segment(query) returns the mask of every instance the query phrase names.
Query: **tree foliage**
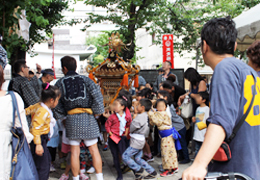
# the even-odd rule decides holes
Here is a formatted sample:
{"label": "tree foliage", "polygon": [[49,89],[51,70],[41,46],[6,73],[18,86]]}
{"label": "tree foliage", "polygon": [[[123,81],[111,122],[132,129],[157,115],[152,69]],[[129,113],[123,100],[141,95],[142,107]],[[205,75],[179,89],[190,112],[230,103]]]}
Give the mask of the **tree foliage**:
{"label": "tree foliage", "polygon": [[156,34],[156,43],[160,45],[162,34],[171,33],[177,38],[174,43],[174,48],[176,52],[182,54],[186,51],[190,52],[196,48],[196,41],[200,36],[200,32],[203,25],[210,19],[217,17],[231,16],[233,18],[239,15],[245,10],[254,6],[260,2],[260,0],[192,0],[178,0],[174,1],[166,0],[120,0],[122,1],[114,0],[85,0],[85,4],[107,9],[107,14],[105,15],[89,13],[89,18],[86,20],[91,24],[96,23],[100,23],[103,21],[109,21],[114,23],[120,28],[119,31],[125,38],[125,43],[133,42],[130,48],[130,51],[125,51],[123,55],[124,58],[131,59],[135,54],[135,31],[139,28],[145,28],[151,34]]}
{"label": "tree foliage", "polygon": [[[63,21],[63,17],[61,13],[63,10],[68,9],[68,1],[60,0],[1,0],[0,13],[0,32],[3,36],[4,39],[3,44],[4,48],[8,51],[8,56],[12,61],[25,55],[25,51],[26,51],[36,43],[40,43],[45,40],[45,36],[43,32],[48,33],[52,33],[51,28]],[[19,19],[21,14],[21,10],[26,10],[26,18],[31,24],[30,31],[29,29],[30,38],[28,42],[25,42],[23,38],[18,36],[17,32],[19,28]]]}

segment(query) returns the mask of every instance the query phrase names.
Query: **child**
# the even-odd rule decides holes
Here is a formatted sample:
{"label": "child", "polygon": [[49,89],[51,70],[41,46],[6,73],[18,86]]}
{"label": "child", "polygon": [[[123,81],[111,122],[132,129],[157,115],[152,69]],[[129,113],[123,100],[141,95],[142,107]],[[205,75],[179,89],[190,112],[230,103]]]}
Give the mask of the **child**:
{"label": "child", "polygon": [[176,110],[173,104],[173,100],[169,92],[163,90],[159,90],[158,93],[158,98],[163,99],[165,99],[167,102],[168,103],[166,111],[171,118],[172,122],[172,126],[176,129],[181,136],[180,141],[180,142],[182,149],[177,153],[179,154],[178,159],[180,162],[180,164],[186,164],[190,162],[189,154],[188,150],[185,136],[186,134],[186,128],[183,120],[176,112]]}
{"label": "child", "polygon": [[175,143],[173,137],[173,132],[176,133],[176,129],[172,127],[172,123],[171,119],[167,113],[166,111],[167,105],[167,104],[166,100],[162,99],[158,99],[156,103],[156,106],[157,112],[148,111],[150,112],[148,114],[151,121],[150,122],[151,125],[155,125],[158,127],[159,133],[161,137],[161,155],[163,168],[165,171],[159,175],[163,176],[161,177],[167,176],[171,176],[176,173],[178,172],[178,164],[177,155],[175,147]]}
{"label": "child", "polygon": [[127,142],[127,137],[129,134],[129,129],[132,119],[131,114],[128,108],[127,107],[128,103],[128,99],[124,96],[121,97],[123,98],[117,98],[113,103],[112,108],[114,112],[107,120],[105,124],[105,127],[108,134],[109,132],[109,139],[108,141],[109,147],[113,156],[113,159],[116,170],[118,175],[117,180],[121,180],[123,179],[122,172],[120,168],[119,155],[122,156],[123,152],[126,150]]}
{"label": "child", "polygon": [[[194,134],[193,139],[195,143],[195,158],[204,140],[204,138],[206,131],[205,126],[206,128],[206,120],[209,116],[209,108],[207,105],[209,99],[209,95],[207,91],[204,92],[199,92],[197,96],[196,97],[196,102],[199,106],[196,111],[196,117],[193,117],[192,119],[193,123],[196,123],[194,129]],[[199,126],[197,126],[201,124],[204,125],[204,129],[200,130]]]}
{"label": "child", "polygon": [[[142,175],[144,169],[150,174],[143,178],[143,179],[151,179],[156,177],[157,173],[146,161],[142,159],[142,154],[143,154],[142,150],[145,144],[145,138],[149,133],[148,115],[147,112],[151,109],[152,105],[151,101],[147,99],[141,99],[138,104],[137,107],[137,111],[138,115],[136,117],[132,122],[130,126],[130,133],[131,138],[130,141],[130,145],[124,153],[122,157],[123,160],[125,164],[127,164],[130,168],[134,170],[136,180],[140,180],[144,177]],[[132,156],[134,156],[135,160],[131,159]]]}
{"label": "child", "polygon": [[55,108],[57,106],[61,94],[59,90],[56,86],[52,86],[48,83],[45,83],[42,85],[43,89],[41,93],[41,102],[40,102],[25,109],[26,111],[26,115],[31,115],[32,118],[30,131],[34,137],[33,141],[30,145],[32,154],[38,173],[40,180],[48,180],[49,176],[50,166],[51,162],[51,158],[47,147],[47,143],[49,139],[48,135],[50,131],[50,137],[53,133],[53,128],[50,128],[50,124],[55,124],[55,120],[53,117],[51,109]]}

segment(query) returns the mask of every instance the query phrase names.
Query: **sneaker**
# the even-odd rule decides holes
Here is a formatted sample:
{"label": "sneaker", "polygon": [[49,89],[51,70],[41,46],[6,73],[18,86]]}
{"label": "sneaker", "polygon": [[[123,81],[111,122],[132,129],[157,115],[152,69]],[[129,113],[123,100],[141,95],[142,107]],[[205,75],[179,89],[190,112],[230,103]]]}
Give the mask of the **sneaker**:
{"label": "sneaker", "polygon": [[153,155],[151,158],[147,158],[146,162],[153,162],[154,160]]}
{"label": "sneaker", "polygon": [[107,151],[108,147],[109,146],[105,144],[105,147],[104,145],[103,151]]}
{"label": "sneaker", "polygon": [[50,172],[55,172],[56,170],[53,165],[52,163],[50,166]]}
{"label": "sneaker", "polygon": [[174,174],[178,173],[179,169],[178,168],[174,168],[176,169],[173,169],[172,173]]}
{"label": "sneaker", "polygon": [[64,170],[65,168],[66,170],[66,161],[65,161],[60,164],[60,168]]}
{"label": "sneaker", "polygon": [[161,163],[158,167],[160,172],[164,172],[165,170],[164,171],[163,167]]}
{"label": "sneaker", "polygon": [[166,177],[174,175],[174,173],[169,171],[170,170],[167,170],[160,174],[161,177]]}
{"label": "sneaker", "polygon": [[143,178],[145,179],[152,179],[156,178],[157,174],[157,172],[155,170],[153,173],[149,174],[148,175]]}
{"label": "sneaker", "polygon": [[142,167],[140,170],[135,172],[134,175],[135,173],[135,180],[142,180],[143,178],[142,173],[143,175],[144,170]]}
{"label": "sneaker", "polygon": [[95,169],[92,165],[87,171],[88,174],[92,174],[95,173]]}
{"label": "sneaker", "polygon": [[90,178],[88,176],[82,173],[80,175],[80,180],[88,180]]}
{"label": "sneaker", "polygon": [[144,155],[142,159],[143,159],[147,162],[153,162],[154,160],[153,155],[151,158],[145,155]]}
{"label": "sneaker", "polygon": [[68,180],[69,178],[69,174],[67,175],[63,173],[61,177],[60,176],[59,180]]}

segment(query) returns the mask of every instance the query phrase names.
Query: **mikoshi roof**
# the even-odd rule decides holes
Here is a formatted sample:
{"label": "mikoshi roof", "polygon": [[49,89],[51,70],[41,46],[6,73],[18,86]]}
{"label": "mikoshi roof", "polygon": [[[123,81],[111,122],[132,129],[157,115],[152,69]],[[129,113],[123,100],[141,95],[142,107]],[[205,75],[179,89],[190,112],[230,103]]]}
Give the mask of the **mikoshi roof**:
{"label": "mikoshi roof", "polygon": [[235,21],[237,30],[238,31],[237,44],[238,44],[237,49],[241,51],[245,51],[254,41],[259,40],[260,40],[260,3],[252,8],[244,12],[232,20],[234,20]]}

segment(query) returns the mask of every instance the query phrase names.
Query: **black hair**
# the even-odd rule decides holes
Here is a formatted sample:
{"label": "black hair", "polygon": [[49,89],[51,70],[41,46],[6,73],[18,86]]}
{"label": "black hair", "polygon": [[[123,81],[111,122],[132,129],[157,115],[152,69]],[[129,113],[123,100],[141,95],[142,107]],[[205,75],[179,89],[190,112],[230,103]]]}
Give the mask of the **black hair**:
{"label": "black hair", "polygon": [[41,96],[41,100],[43,103],[48,101],[48,100],[53,98],[54,100],[59,97],[60,97],[61,93],[58,87],[57,86],[53,86],[48,83],[43,83],[42,86],[43,90],[42,88]]}
{"label": "black hair", "polygon": [[53,69],[46,69],[42,71],[42,76],[45,77],[48,75],[50,75],[50,73],[53,73],[54,75],[54,73]]}
{"label": "black hair", "polygon": [[208,107],[209,103],[209,93],[206,91],[200,91],[202,92],[198,92],[198,95],[202,97],[203,100],[206,100],[205,103]]}
{"label": "black hair", "polygon": [[148,82],[145,84],[149,84],[151,87],[152,89],[154,85],[153,84],[153,83]]}
{"label": "black hair", "polygon": [[255,42],[251,44],[247,51],[247,56],[249,57],[249,61],[250,59],[254,65],[255,63],[259,68],[260,66],[260,41],[255,41]]}
{"label": "black hair", "polygon": [[148,112],[151,108],[152,107],[152,103],[149,99],[145,98],[146,99],[142,99],[139,101],[140,105],[145,107],[145,111]]}
{"label": "black hair", "polygon": [[201,80],[204,80],[202,76],[198,73],[196,69],[192,68],[188,68],[185,72],[184,74],[184,78],[188,80],[191,84],[193,86],[197,86]]}
{"label": "black hair", "polygon": [[21,72],[22,67],[25,67],[26,65],[26,61],[23,59],[19,59],[21,60],[17,60],[14,64],[13,69],[14,67],[14,72],[17,74]]}
{"label": "black hair", "polygon": [[144,88],[144,89],[138,92],[137,96],[139,96],[147,98],[151,100],[152,98],[152,90],[149,88]]}
{"label": "black hair", "polygon": [[172,63],[169,61],[164,61],[170,65],[170,67],[172,67]]}
{"label": "black hair", "polygon": [[226,54],[230,54],[234,55],[234,50],[237,37],[237,31],[235,26],[235,22],[229,17],[225,17],[227,18],[216,18],[212,19],[205,24],[202,29],[201,34],[201,36],[202,48],[204,39],[214,53],[219,55]]}
{"label": "black hair", "polygon": [[126,104],[124,106],[128,108],[129,110],[132,106],[132,97],[130,93],[124,89],[122,89],[119,93],[118,98],[123,99],[124,102],[125,100]]}
{"label": "black hair", "polygon": [[29,75],[34,75],[34,72],[30,70],[29,73]]}
{"label": "black hair", "polygon": [[62,70],[65,66],[66,67],[68,71],[76,71],[77,65],[75,58],[74,58],[70,56],[65,56],[61,58],[61,64]]}
{"label": "black hair", "polygon": [[172,90],[173,83],[170,81],[164,81],[162,85],[164,89],[168,89]]}
{"label": "black hair", "polygon": [[164,72],[163,68],[159,68],[158,71],[160,72]]}
{"label": "black hair", "polygon": [[162,102],[165,103],[166,108],[167,106],[167,101],[163,99],[158,99],[156,102],[155,107],[157,107],[158,103]]}
{"label": "black hair", "polygon": [[173,98],[170,93],[164,90],[160,90],[159,89],[158,94],[160,94],[164,97],[167,97],[167,104],[169,105],[173,104]]}
{"label": "black hair", "polygon": [[166,80],[169,81],[171,81],[173,84],[176,80],[176,76],[174,74],[170,74]]}

